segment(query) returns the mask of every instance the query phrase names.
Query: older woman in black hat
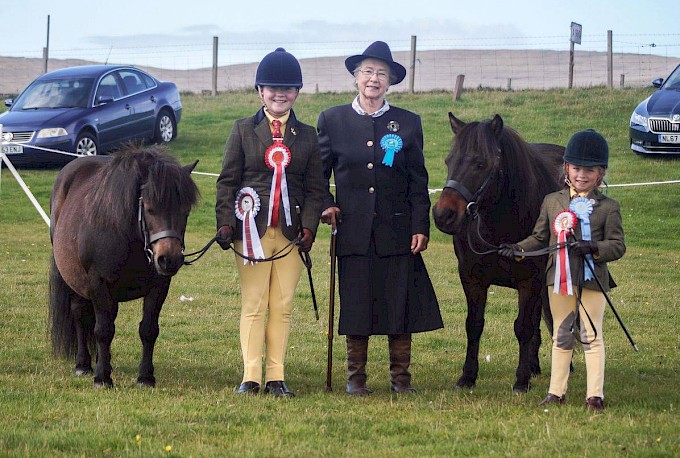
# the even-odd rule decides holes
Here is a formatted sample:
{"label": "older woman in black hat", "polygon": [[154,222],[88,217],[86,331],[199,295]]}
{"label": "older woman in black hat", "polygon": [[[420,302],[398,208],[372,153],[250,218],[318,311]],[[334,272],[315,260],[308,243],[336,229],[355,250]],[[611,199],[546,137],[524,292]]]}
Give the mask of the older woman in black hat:
{"label": "older woman in black hat", "polygon": [[393,60],[389,45],[377,40],[361,54],[348,57],[345,62],[347,70],[354,76],[358,94],[352,103],[331,108],[320,114],[317,127],[326,182],[334,174],[335,196],[327,191],[321,220],[337,231],[337,247],[340,299],[339,334],[346,335],[348,364],[347,393],[362,396],[372,393],[366,384],[366,370],[368,342],[371,335],[388,335],[391,389],[395,393],[414,392],[409,371],[411,356],[411,334],[443,327],[438,303],[420,253],[427,248],[429,233],[429,214],[428,175],[424,164],[422,127],[420,117],[412,112],[390,105],[385,97],[388,88],[404,79],[407,69]]}
{"label": "older woman in black hat", "polygon": [[263,57],[257,69],[255,86],[263,106],[255,115],[236,121],[226,143],[221,173],[217,180],[216,211],[218,234],[217,241],[223,249],[229,249],[233,238],[235,250],[248,256],[250,261],[236,257],[240,280],[242,304],[240,334],[244,371],[242,382],[236,392],[240,394],[257,393],[260,389],[263,353],[266,345],[265,392],[278,397],[291,397],[295,394],[284,384],[284,362],[289,334],[293,298],[303,265],[296,252],[290,252],[270,262],[251,261],[267,258],[285,251],[292,241],[299,237],[299,251],[309,251],[314,240],[325,191],[316,129],[297,120],[292,109],[302,85],[302,74],[298,60],[281,47]]}

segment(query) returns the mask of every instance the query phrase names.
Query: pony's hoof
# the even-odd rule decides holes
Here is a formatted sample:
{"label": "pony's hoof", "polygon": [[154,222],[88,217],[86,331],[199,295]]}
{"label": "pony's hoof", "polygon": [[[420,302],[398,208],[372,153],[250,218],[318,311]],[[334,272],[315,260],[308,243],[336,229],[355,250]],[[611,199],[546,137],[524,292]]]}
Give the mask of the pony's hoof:
{"label": "pony's hoof", "polygon": [[140,380],[138,379],[137,383],[137,387],[142,388],[155,388],[156,384],[155,380],[152,381],[148,380]]}
{"label": "pony's hoof", "polygon": [[513,393],[516,394],[524,394],[528,393],[531,388],[531,384],[522,385],[518,385],[516,384],[513,388]]}
{"label": "pony's hoof", "polygon": [[73,372],[76,377],[79,377],[93,374],[93,369],[91,368],[84,368],[76,367]]}
{"label": "pony's hoof", "polygon": [[467,389],[471,390],[475,388],[476,382],[468,380],[463,379],[461,378],[455,383],[454,388],[456,390],[462,390]]}
{"label": "pony's hoof", "polygon": [[112,380],[110,379],[106,380],[102,380],[95,378],[93,382],[93,384],[94,388],[99,389],[104,388],[108,389],[109,388],[113,388],[114,385]]}

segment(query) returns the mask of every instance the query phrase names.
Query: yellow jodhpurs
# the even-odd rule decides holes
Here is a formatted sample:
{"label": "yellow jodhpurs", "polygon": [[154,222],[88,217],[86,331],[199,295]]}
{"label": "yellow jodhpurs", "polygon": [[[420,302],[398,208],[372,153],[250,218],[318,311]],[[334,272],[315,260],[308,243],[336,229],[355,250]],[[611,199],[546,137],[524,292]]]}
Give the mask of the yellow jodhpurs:
{"label": "yellow jodhpurs", "polygon": [[[581,297],[582,306],[579,311],[580,323],[580,339],[583,344],[587,376],[587,391],[586,398],[595,397],[604,398],[605,349],[602,329],[606,298],[601,291],[583,289]],[[548,392],[559,397],[566,393],[570,372],[573,350],[576,339],[571,330],[577,306],[577,295],[564,296],[553,292],[552,284],[549,288],[549,298],[554,327],[553,333],[551,378]],[[591,320],[595,327],[596,333],[591,325]],[[574,285],[574,291],[577,292],[577,286]]]}
{"label": "yellow jodhpurs", "polygon": [[[266,346],[266,381],[284,381],[284,363],[289,335],[293,299],[303,266],[295,246],[286,257],[270,262],[243,265],[243,258],[235,256],[240,279],[242,307],[240,321],[240,338],[244,367],[243,382],[251,381],[261,383],[262,375],[262,358]],[[286,246],[289,242],[278,228],[268,227],[261,241],[265,257],[269,257]],[[234,241],[235,248],[243,253],[243,241]]]}

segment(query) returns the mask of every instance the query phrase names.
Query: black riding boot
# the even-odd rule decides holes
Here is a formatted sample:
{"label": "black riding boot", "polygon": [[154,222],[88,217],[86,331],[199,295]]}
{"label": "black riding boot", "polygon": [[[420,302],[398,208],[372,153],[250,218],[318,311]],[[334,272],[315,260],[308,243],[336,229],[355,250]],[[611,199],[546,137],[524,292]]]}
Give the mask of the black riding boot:
{"label": "black riding boot", "polygon": [[348,394],[356,396],[366,396],[372,392],[366,385],[366,377],[365,367],[367,362],[368,336],[348,336],[346,337],[347,347],[347,383],[346,390]]}
{"label": "black riding boot", "polygon": [[411,334],[388,335],[390,365],[391,387],[392,391],[398,393],[415,393],[416,389],[411,384],[411,375],[408,369],[410,365],[411,355]]}

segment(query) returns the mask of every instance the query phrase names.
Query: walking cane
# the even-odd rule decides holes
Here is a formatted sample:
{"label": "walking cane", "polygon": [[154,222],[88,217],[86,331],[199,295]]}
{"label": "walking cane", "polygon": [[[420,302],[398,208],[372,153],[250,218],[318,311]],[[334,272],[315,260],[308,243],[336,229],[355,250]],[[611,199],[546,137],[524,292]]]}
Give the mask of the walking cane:
{"label": "walking cane", "polygon": [[334,329],[334,314],[335,292],[336,251],[336,239],[337,229],[332,229],[331,235],[330,248],[331,267],[330,268],[330,294],[329,301],[328,334],[327,374],[326,381],[326,392],[332,392],[332,358]]}
{"label": "walking cane", "polygon": [[[599,288],[605,297],[607,302],[612,310],[620,325],[628,339],[630,343],[633,347],[636,352],[640,352],[637,346],[619,315],[611,300],[605,290],[601,282],[595,273],[593,267],[587,258],[583,256],[584,263],[585,263],[597,283]],[[576,239],[572,233],[572,237],[576,240]]]}
{"label": "walking cane", "polygon": [[[319,316],[312,275],[311,271],[312,267],[312,261],[310,256],[308,252],[303,252],[299,251],[300,258],[307,269],[308,276],[312,298],[315,315],[317,321],[319,321]],[[302,227],[303,229],[302,222],[300,216],[300,207],[296,205],[296,212],[298,216],[299,226],[299,233],[303,234]]]}

